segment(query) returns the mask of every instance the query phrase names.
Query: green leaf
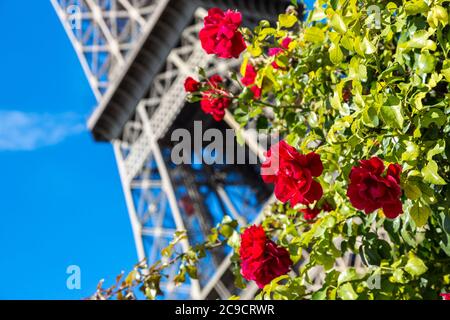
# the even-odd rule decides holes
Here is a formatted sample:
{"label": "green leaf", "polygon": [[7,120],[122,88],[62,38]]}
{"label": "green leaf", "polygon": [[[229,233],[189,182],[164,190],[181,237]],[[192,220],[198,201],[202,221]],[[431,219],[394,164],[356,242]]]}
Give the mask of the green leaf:
{"label": "green leaf", "polygon": [[415,32],[414,32],[411,37],[409,41],[408,46],[412,48],[421,48],[425,47],[429,36],[428,32],[425,30],[419,30]]}
{"label": "green leaf", "polygon": [[341,39],[340,43],[343,47],[349,51],[354,51],[354,46],[353,39],[349,36],[346,34],[344,34]]}
{"label": "green leaf", "polygon": [[324,8],[316,7],[312,10],[310,17],[309,18],[310,21],[319,21],[327,18],[327,17],[323,9]]}
{"label": "green leaf", "polygon": [[369,127],[374,128],[378,126],[379,124],[379,118],[378,118],[376,109],[372,107],[370,107],[363,111],[362,118],[362,120],[363,124]]}
{"label": "green leaf", "polygon": [[427,224],[428,219],[431,215],[431,210],[428,206],[423,204],[419,202],[416,202],[410,210],[410,214],[415,223],[417,227],[422,227]]}
{"label": "green leaf", "polygon": [[356,57],[352,57],[352,58],[349,65],[349,78],[356,79],[363,82],[367,81],[367,69],[365,65],[361,63],[360,62],[360,58]]}
{"label": "green leaf", "polygon": [[443,76],[444,76],[448,83],[449,81],[450,83],[450,60],[446,60],[443,62],[443,66],[441,72]]}
{"label": "green leaf", "polygon": [[422,120],[422,127],[427,128],[428,128],[433,122],[436,126],[441,127],[446,123],[447,119],[443,111],[439,109],[435,108],[431,108],[425,115]]}
{"label": "green leaf", "polygon": [[408,141],[404,141],[404,142],[406,146],[406,151],[402,153],[402,160],[405,161],[412,161],[416,160],[420,153],[420,149],[419,148],[414,142]]}
{"label": "green leaf", "polygon": [[427,160],[432,160],[432,158],[436,155],[440,154],[445,151],[445,140],[439,140],[433,149],[429,150],[427,154]]}
{"label": "green leaf", "polygon": [[364,51],[365,55],[369,55],[373,54],[377,51],[375,46],[370,40],[365,37],[364,38],[362,44],[363,48],[364,46]]}
{"label": "green leaf", "polygon": [[347,32],[347,28],[342,18],[339,14],[335,13],[332,17],[331,16],[330,23],[333,29],[337,31],[337,32],[341,34],[345,34]]}
{"label": "green leaf", "polygon": [[356,300],[358,297],[351,284],[351,283],[348,282],[339,287],[337,292],[340,298],[344,300]]}
{"label": "green leaf", "polygon": [[309,27],[311,28],[306,28],[304,32],[304,40],[310,42],[318,44],[323,42],[325,38],[325,34],[324,33],[320,28],[316,27]]}
{"label": "green leaf", "polygon": [[419,199],[421,197],[422,193],[419,187],[411,182],[406,182],[408,183],[404,186],[404,190],[406,195],[408,199],[415,200]]}
{"label": "green leaf", "polygon": [[281,27],[288,28],[292,27],[298,20],[296,16],[289,14],[280,14],[279,17],[279,22]]}
{"label": "green leaf", "polygon": [[413,255],[411,255],[405,267],[405,271],[406,271],[413,276],[419,276],[425,273],[428,269],[427,267],[421,259]]}
{"label": "green leaf", "polygon": [[342,50],[341,51],[340,46],[333,43],[332,43],[329,49],[329,56],[332,63],[336,65],[343,61],[344,57]]}
{"label": "green leaf", "polygon": [[225,237],[226,238],[228,238],[233,234],[234,230],[230,225],[226,224],[222,225],[221,226],[219,229],[219,233]]}
{"label": "green leaf", "polygon": [[433,160],[432,160],[428,162],[427,166],[423,168],[421,172],[426,182],[437,185],[445,185],[446,183],[444,179],[438,174],[438,167],[437,163]]}
{"label": "green leaf", "polygon": [[388,105],[383,105],[380,109],[380,115],[383,121],[388,127],[401,129],[403,127],[403,123],[404,119],[402,114],[400,102],[397,97],[393,97],[388,100]]}
{"label": "green leaf", "polygon": [[433,7],[432,7],[430,11],[428,12],[427,21],[430,25],[431,27],[436,28],[437,28],[440,23],[444,26],[446,26],[449,22],[447,10],[444,7],[437,5]]}
{"label": "green leaf", "polygon": [[197,267],[192,265],[186,265],[186,270],[189,276],[193,279],[198,279],[197,271]]}
{"label": "green leaf", "polygon": [[405,272],[401,269],[396,269],[393,273],[392,277],[390,279],[392,282],[397,283],[406,283],[407,281],[405,277]]}
{"label": "green leaf", "polygon": [[415,15],[421,13],[427,12],[429,9],[428,5],[427,4],[424,0],[413,0],[409,1],[406,1],[404,5],[405,10],[408,15]]}
{"label": "green leaf", "polygon": [[340,273],[338,279],[338,285],[340,285],[346,282],[347,282],[360,279],[360,277],[354,268],[347,268],[344,272]]}
{"label": "green leaf", "polygon": [[422,52],[424,53],[420,54],[416,62],[416,70],[419,75],[433,72],[435,68],[436,60],[434,56],[428,52]]}
{"label": "green leaf", "polygon": [[355,36],[353,47],[354,45],[354,49],[357,54],[363,57],[365,56],[365,52],[364,54],[365,49],[360,37],[358,35],[356,38]]}
{"label": "green leaf", "polygon": [[258,35],[258,40],[260,41],[264,41],[266,38],[271,36],[275,34],[277,29],[269,27],[261,30]]}
{"label": "green leaf", "polygon": [[440,215],[441,215],[442,221],[442,225],[445,232],[450,235],[450,215],[448,212],[447,214],[442,212]]}
{"label": "green leaf", "polygon": [[324,287],[326,288],[320,290],[313,293],[311,297],[312,300],[326,300],[327,296],[327,293],[328,287]]}

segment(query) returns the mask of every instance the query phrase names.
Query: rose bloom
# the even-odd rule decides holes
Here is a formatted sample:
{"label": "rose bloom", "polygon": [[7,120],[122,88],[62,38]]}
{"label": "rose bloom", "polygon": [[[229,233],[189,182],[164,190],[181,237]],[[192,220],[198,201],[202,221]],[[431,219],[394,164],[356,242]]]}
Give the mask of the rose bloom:
{"label": "rose bloom", "polygon": [[443,300],[450,300],[450,293],[441,293],[440,296],[441,296]]}
{"label": "rose bloom", "polygon": [[355,208],[363,211],[367,214],[369,214],[377,209],[382,208],[385,216],[391,219],[395,218],[403,212],[402,207],[402,203],[400,199],[402,192],[400,186],[400,180],[401,166],[398,164],[390,164],[387,169],[384,175],[385,167],[383,161],[377,157],[373,157],[368,160],[361,160],[359,166],[355,166],[351,169],[350,176],[350,183],[347,191],[347,195]]}
{"label": "rose bloom", "polygon": [[200,87],[200,82],[197,81],[191,77],[187,77],[184,84],[185,91],[191,93],[198,91]]}
{"label": "rose bloom", "polygon": [[288,251],[284,248],[276,245],[276,243],[267,238],[263,228],[260,226],[251,226],[244,231],[241,236],[240,256],[241,260],[241,273],[244,278],[250,281],[255,281],[259,288],[263,288],[274,279],[289,272],[290,268],[293,264],[290,258]]}
{"label": "rose bloom", "polygon": [[253,92],[254,96],[256,99],[260,98],[262,90],[257,86],[255,84],[257,73],[255,69],[252,64],[247,64],[245,74],[241,81],[245,86],[249,87],[252,92]]}
{"label": "rose bloom", "polygon": [[225,109],[227,109],[231,103],[231,99],[227,96],[227,92],[221,89],[220,85],[224,80],[218,75],[213,75],[208,79],[207,83],[208,89],[202,93],[202,98],[200,102],[200,106],[204,112],[213,116],[216,121],[221,121],[224,117],[225,113]]}
{"label": "rose bloom", "polygon": [[312,179],[321,175],[323,170],[323,166],[319,155],[313,152],[306,155],[301,154],[293,147],[283,140],[271,147],[266,154],[266,160],[262,165],[261,171],[262,179],[267,183],[275,183],[275,188],[274,193],[278,200],[284,203],[289,201],[292,207],[300,203],[307,205],[319,200],[323,196],[323,191],[320,183]]}
{"label": "rose bloom", "polygon": [[246,46],[244,39],[238,28],[240,27],[242,20],[242,14],[236,11],[228,10],[225,12],[218,8],[213,8],[208,11],[208,15],[204,18],[204,26],[200,31],[199,36],[203,49],[209,54],[215,54],[219,57],[224,58],[237,58],[240,56],[241,52],[245,50]]}
{"label": "rose bloom", "polygon": [[201,107],[204,112],[213,116],[216,121],[220,121],[224,118],[225,114],[225,109],[227,109],[231,103],[231,99],[227,97],[221,96],[216,96],[219,94],[217,90],[211,89],[213,90],[208,90],[203,93],[202,101],[201,99],[200,103]]}
{"label": "rose bloom", "polygon": [[282,47],[287,50],[289,49],[289,46],[292,41],[292,38],[288,37],[286,37],[282,40],[281,45]]}
{"label": "rose bloom", "polygon": [[209,85],[214,88],[220,87],[219,86],[223,81],[222,77],[218,76],[220,75],[214,74],[216,75],[211,76],[208,80]]}

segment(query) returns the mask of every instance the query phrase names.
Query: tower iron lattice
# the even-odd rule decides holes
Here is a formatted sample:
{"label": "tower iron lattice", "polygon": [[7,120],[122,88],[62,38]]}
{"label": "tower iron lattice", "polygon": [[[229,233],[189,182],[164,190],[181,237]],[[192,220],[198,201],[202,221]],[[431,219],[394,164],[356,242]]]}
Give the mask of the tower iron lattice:
{"label": "tower iron lattice", "polygon": [[[250,25],[261,19],[272,20],[285,9],[290,1],[255,0],[51,0],[54,7],[74,47],[97,101],[97,105],[87,123],[95,140],[112,142],[117,163],[139,260],[146,258],[150,263],[163,258],[160,251],[168,245],[176,230],[187,230],[188,238],[182,241],[179,249],[184,251],[192,244],[203,240],[209,230],[227,215],[237,220],[241,225],[258,222],[267,204],[273,201],[272,191],[261,181],[257,162],[244,164],[210,165],[195,163],[191,165],[175,165],[170,158],[174,143],[171,138],[173,132],[180,128],[194,134],[200,124],[203,131],[214,128],[223,133],[228,129],[240,130],[246,144],[234,150],[261,161],[265,150],[251,130],[242,130],[228,111],[223,122],[218,123],[202,113],[197,106],[185,106],[184,80],[189,75],[195,74],[200,66],[212,74],[224,74],[238,67],[240,62],[235,60],[219,60],[205,53],[197,38],[207,9],[212,7],[235,8],[243,13],[245,24]],[[231,272],[231,251],[224,249],[215,251],[200,263],[198,279],[189,279],[186,284],[175,287],[169,282],[163,283],[164,298],[223,299],[237,293]],[[250,299],[258,289],[252,284],[239,295]],[[202,158],[203,149],[193,146],[192,159]],[[310,277],[320,283],[322,274],[318,268]],[[352,257],[348,256],[340,263],[345,267]],[[175,264],[169,272],[172,277],[178,268]]]}

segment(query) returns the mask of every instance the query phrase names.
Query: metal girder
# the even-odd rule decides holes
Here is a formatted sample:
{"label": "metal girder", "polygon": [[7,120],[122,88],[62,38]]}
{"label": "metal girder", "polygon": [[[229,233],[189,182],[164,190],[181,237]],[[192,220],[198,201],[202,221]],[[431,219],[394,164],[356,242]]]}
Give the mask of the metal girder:
{"label": "metal girder", "polygon": [[[51,0],[74,46],[90,84],[97,98],[98,104],[87,123],[97,141],[112,141],[120,135],[127,120],[131,118],[139,101],[143,98],[154,78],[162,69],[169,53],[179,42],[181,33],[191,22],[193,14],[197,8],[202,6],[206,8],[217,7],[239,9],[243,14],[245,23],[253,23],[260,19],[272,19],[289,4],[289,0],[244,0],[240,1],[228,0]],[[73,28],[74,19],[80,21],[81,28]],[[78,8],[76,13],[72,12],[72,8]]]}
{"label": "metal girder", "polygon": [[156,15],[161,11],[168,1],[160,0],[50,0],[73,45],[85,73],[97,100],[101,101],[102,97],[124,68],[127,61],[135,50],[137,44],[142,38],[145,32],[157,19]]}

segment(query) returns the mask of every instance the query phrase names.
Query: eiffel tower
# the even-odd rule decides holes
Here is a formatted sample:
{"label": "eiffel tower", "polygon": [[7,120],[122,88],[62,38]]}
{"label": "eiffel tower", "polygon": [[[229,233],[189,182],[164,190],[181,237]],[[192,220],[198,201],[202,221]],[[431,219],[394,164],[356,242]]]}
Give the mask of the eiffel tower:
{"label": "eiffel tower", "polygon": [[[290,1],[257,0],[51,0],[54,7],[73,45],[97,101],[97,105],[88,121],[88,126],[95,141],[112,143],[124,193],[139,261],[147,257],[149,264],[163,258],[160,251],[168,245],[176,230],[187,230],[188,239],[182,241],[179,250],[186,250],[189,245],[203,241],[208,231],[227,215],[239,221],[241,225],[257,222],[266,204],[272,200],[272,190],[261,181],[258,164],[232,165],[173,165],[170,156],[174,143],[170,137],[175,129],[183,128],[192,133],[200,122],[203,129],[215,128],[223,132],[230,128],[241,130],[231,114],[227,112],[224,121],[218,123],[202,113],[198,106],[185,104],[184,81],[187,76],[195,74],[200,66],[212,74],[226,75],[230,70],[238,68],[240,60],[221,60],[205,53],[198,40],[198,33],[203,24],[203,18],[209,8],[236,9],[243,13],[244,25],[253,27],[260,19],[273,20],[285,10]],[[224,299],[236,293],[230,268],[231,251],[223,248],[201,261],[198,279],[189,279],[186,284],[175,287],[169,282],[163,284],[164,299]],[[248,128],[241,131],[245,144],[241,149],[260,160],[265,150]],[[256,286],[250,285],[240,296],[251,298],[257,290]],[[194,148],[193,157],[199,157],[202,151]],[[176,264],[170,271],[172,277],[177,269]]]}

